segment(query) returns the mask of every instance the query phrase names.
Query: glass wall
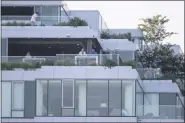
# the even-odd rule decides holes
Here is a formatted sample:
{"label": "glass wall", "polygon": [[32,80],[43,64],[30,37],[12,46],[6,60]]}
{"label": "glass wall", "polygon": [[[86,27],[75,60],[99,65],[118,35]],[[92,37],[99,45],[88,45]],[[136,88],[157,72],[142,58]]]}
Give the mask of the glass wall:
{"label": "glass wall", "polygon": [[143,118],[146,119],[154,119],[152,118],[159,119],[183,119],[184,113],[184,108],[182,104],[180,99],[176,93],[145,93],[144,96],[144,113]]}
{"label": "glass wall", "polygon": [[159,115],[159,94],[155,94],[151,93],[153,94],[145,94],[144,97],[144,115],[146,116],[151,114],[151,115],[155,116],[155,117]]}
{"label": "glass wall", "polygon": [[67,14],[64,12],[62,7],[60,6],[35,6],[34,9],[35,12],[39,12],[39,21],[37,21],[41,23],[39,24],[48,25],[46,26],[51,26],[60,22],[64,20],[65,22],[68,19]]}
{"label": "glass wall", "polygon": [[64,79],[62,80],[37,80],[37,84],[36,111],[36,116],[91,116],[89,117],[97,116],[95,117],[102,116],[135,116],[135,80],[78,80]]}
{"label": "glass wall", "polygon": [[14,82],[2,82],[2,117],[24,117],[24,82],[16,81]]}
{"label": "glass wall", "polygon": [[139,116],[143,116],[144,112],[144,92],[139,82],[138,81],[137,79],[135,85],[136,83],[136,115]]}

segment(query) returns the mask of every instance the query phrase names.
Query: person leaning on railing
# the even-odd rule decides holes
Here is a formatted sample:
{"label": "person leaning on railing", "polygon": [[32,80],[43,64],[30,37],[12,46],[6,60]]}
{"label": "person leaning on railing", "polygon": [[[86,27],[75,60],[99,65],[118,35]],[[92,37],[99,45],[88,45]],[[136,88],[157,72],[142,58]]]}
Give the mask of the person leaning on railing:
{"label": "person leaning on railing", "polygon": [[[84,58],[79,58],[78,64],[83,66],[84,64],[85,66],[86,59]],[[86,56],[86,53],[84,49],[83,50],[83,47],[79,53],[80,56]]]}
{"label": "person leaning on railing", "polygon": [[36,21],[38,17],[39,13],[37,12],[33,14],[30,21],[31,21],[31,25],[34,26],[36,26]]}
{"label": "person leaning on railing", "polygon": [[88,54],[92,55],[97,54],[97,53],[93,48],[92,51],[91,50]]}

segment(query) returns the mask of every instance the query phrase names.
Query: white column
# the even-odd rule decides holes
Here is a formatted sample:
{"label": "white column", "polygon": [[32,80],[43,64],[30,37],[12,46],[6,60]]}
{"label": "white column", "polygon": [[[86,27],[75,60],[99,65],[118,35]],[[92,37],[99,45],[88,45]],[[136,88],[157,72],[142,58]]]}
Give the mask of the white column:
{"label": "white column", "polygon": [[134,102],[133,97],[133,88],[132,84],[127,84],[129,85],[126,85],[124,89],[125,91],[125,100],[124,98],[125,104],[125,109],[126,109],[128,114],[126,115],[131,116],[133,115],[133,102],[134,104],[133,100]]}
{"label": "white column", "polygon": [[79,115],[82,116],[86,116],[86,83],[82,82],[84,83],[80,83],[78,84],[79,90],[78,94],[79,92],[78,96],[79,95],[78,99],[79,99],[78,107],[79,111]]}

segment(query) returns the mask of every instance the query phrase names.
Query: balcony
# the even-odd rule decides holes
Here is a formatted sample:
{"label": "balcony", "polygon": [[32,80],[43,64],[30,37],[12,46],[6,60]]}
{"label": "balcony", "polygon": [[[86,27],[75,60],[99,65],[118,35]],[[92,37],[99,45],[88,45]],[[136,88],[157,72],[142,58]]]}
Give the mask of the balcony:
{"label": "balcony", "polygon": [[[71,16],[72,17],[66,16],[39,16],[37,19],[36,25],[39,26],[53,26],[61,22],[68,22],[69,20],[69,18],[74,18]],[[22,26],[31,26],[30,22],[31,18],[31,16],[2,16],[2,25],[9,26],[11,26],[11,22],[13,27],[14,26],[18,26],[21,22]],[[19,24],[16,25],[15,23],[15,22],[19,23]],[[13,21],[14,23],[15,25],[13,25]],[[26,25],[23,25],[24,24]]]}
{"label": "balcony", "polygon": [[[2,59],[2,69],[6,70],[10,69],[21,68],[26,69],[28,66],[28,69],[35,68],[39,68],[42,66],[115,66],[119,65],[119,55],[115,54],[90,54],[86,55],[70,54],[56,54],[56,56],[32,56],[28,57],[22,56],[3,56]],[[7,67],[9,66],[10,68]]]}

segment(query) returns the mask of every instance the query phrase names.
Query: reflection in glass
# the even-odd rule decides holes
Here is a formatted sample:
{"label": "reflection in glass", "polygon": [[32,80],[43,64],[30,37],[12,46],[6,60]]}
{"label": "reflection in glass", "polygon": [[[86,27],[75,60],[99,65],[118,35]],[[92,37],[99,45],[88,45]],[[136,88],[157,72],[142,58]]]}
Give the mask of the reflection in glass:
{"label": "reflection in glass", "polygon": [[160,117],[166,119],[174,119],[176,118],[175,114],[176,108],[175,104],[176,106],[176,95],[175,93],[171,94],[173,93],[162,93],[160,94],[159,95],[159,100],[160,110],[159,108]]}
{"label": "reflection in glass", "polygon": [[47,86],[48,88],[47,84],[47,80],[37,80],[37,84],[36,93],[37,91],[36,98],[36,115],[39,116],[47,116]]}
{"label": "reflection in glass", "polygon": [[74,80],[62,80],[62,108],[74,108]]}
{"label": "reflection in glass", "polygon": [[2,82],[2,117],[10,117],[11,115],[11,82]]}
{"label": "reflection in glass", "polygon": [[144,103],[143,99],[144,101],[144,94],[142,89],[138,81],[136,81],[136,115],[139,116],[143,116],[144,110],[144,106],[143,108]]}
{"label": "reflection in glass", "polygon": [[87,87],[88,85],[87,100],[87,115],[90,116],[108,116],[108,80],[88,80],[88,84]]}
{"label": "reflection in glass", "polygon": [[121,110],[122,112],[121,107],[121,80],[110,80],[109,83],[109,116],[121,116]]}
{"label": "reflection in glass", "polygon": [[86,116],[86,80],[76,80],[75,83],[76,81],[75,86],[75,116]]}
{"label": "reflection in glass", "polygon": [[15,110],[23,110],[24,108],[24,83],[22,82],[12,82],[12,109]]}
{"label": "reflection in glass", "polygon": [[159,115],[159,94],[144,94],[144,115],[147,116],[153,116],[158,117]]}
{"label": "reflection in glass", "polygon": [[48,116],[61,116],[61,106],[62,98],[61,94],[62,96],[61,84],[61,80],[49,80],[48,89]]}
{"label": "reflection in glass", "polygon": [[134,81],[124,80],[122,80],[122,116],[134,116],[135,114],[135,92]]}

